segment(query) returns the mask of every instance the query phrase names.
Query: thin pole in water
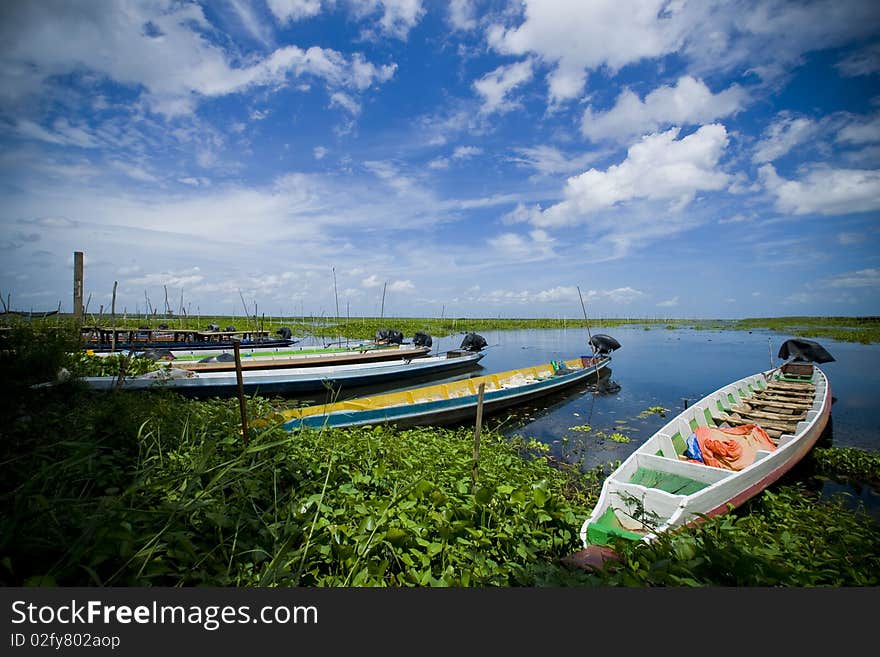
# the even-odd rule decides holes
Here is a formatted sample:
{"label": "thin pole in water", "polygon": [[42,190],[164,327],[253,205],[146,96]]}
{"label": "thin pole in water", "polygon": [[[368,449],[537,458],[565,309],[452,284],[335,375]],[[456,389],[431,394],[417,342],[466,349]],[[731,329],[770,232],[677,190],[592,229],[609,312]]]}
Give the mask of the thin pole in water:
{"label": "thin pole in water", "polygon": [[240,352],[240,339],[233,337],[232,340],[234,352],[236,373],[241,419],[243,440],[246,447],[248,444],[247,409],[244,394],[242,368]]}
{"label": "thin pole in water", "polygon": [[111,349],[111,353],[115,352],[116,342],[116,321],[115,308],[117,287],[118,281],[114,281],[112,296],[111,314],[112,320]]}
{"label": "thin pole in water", "polygon": [[480,439],[483,408],[483,403],[485,387],[485,383],[480,383],[478,389],[478,397],[474,441],[474,451],[472,477],[472,494],[476,493],[476,488],[478,481],[478,470],[480,454]]}

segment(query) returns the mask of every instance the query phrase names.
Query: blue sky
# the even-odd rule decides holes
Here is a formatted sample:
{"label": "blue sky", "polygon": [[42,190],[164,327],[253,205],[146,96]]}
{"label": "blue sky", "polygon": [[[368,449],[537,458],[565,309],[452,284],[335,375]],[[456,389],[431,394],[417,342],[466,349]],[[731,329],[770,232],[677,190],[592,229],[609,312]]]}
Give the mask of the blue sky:
{"label": "blue sky", "polygon": [[268,0],[104,2],[35,0],[0,4],[0,242],[0,293],[17,310],[72,309],[73,252],[83,251],[88,312],[109,311],[115,282],[117,312],[142,313],[147,306],[195,315],[253,313],[440,317],[583,317],[578,287],[591,317],[689,318],[880,314],[880,3],[867,1],[531,0],[525,2],[400,0]]}

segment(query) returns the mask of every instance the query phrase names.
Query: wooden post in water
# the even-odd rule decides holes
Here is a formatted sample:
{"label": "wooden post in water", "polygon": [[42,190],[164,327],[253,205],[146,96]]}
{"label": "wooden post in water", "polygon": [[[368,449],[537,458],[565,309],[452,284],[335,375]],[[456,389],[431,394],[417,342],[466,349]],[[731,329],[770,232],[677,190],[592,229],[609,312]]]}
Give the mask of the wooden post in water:
{"label": "wooden post in water", "polygon": [[475,494],[478,481],[478,471],[480,452],[480,440],[485,383],[480,383],[478,389],[478,402],[477,406],[475,430],[474,441],[474,451],[472,477],[472,494]]}
{"label": "wooden post in water", "polygon": [[74,254],[74,275],[73,298],[73,306],[74,318],[78,326],[82,325],[83,317],[83,252],[76,251]]}
{"label": "wooden post in water", "polygon": [[241,421],[244,444],[246,447],[248,444],[247,408],[244,394],[242,368],[240,352],[240,338],[234,337],[232,339],[234,352],[239,402],[240,406]]}
{"label": "wooden post in water", "polygon": [[112,297],[111,314],[112,321],[111,322],[111,353],[115,352],[116,342],[115,310],[116,294],[118,281],[114,281]]}

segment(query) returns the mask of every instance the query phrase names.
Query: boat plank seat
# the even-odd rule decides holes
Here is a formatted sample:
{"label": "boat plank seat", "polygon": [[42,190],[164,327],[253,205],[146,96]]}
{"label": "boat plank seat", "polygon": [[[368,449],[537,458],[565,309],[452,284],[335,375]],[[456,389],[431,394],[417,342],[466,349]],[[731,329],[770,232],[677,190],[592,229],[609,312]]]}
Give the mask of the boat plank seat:
{"label": "boat plank seat", "polygon": [[759,403],[749,400],[742,403],[732,409],[736,412],[744,412],[749,413],[764,414],[771,418],[787,420],[794,419],[802,419],[808,409],[804,408],[800,409],[780,408],[767,407]]}
{"label": "boat plank seat", "polygon": [[784,400],[789,399],[795,400],[813,398],[814,392],[783,391],[785,390],[768,390],[757,394],[756,397],[761,398],[776,398]]}
{"label": "boat plank seat", "polygon": [[791,412],[805,410],[809,409],[812,404],[807,402],[796,403],[773,400],[769,400],[762,398],[757,398],[748,401],[749,405],[770,409],[780,409],[779,412],[789,411]]}
{"label": "boat plank seat", "polygon": [[671,494],[684,495],[690,495],[728,476],[730,472],[722,469],[677,459],[673,459],[647,454],[640,454],[636,460],[636,468],[627,481],[647,488],[658,489]]}
{"label": "boat plank seat", "polygon": [[796,415],[771,412],[752,407],[747,404],[743,404],[732,409],[737,413],[743,416],[767,420],[773,420],[785,422],[795,422],[804,418],[806,414],[802,412]]}
{"label": "boat plank seat", "polygon": [[807,391],[811,392],[815,391],[815,385],[811,383],[805,382],[786,381],[778,380],[773,380],[768,384],[767,389],[770,390],[781,390],[802,392]]}

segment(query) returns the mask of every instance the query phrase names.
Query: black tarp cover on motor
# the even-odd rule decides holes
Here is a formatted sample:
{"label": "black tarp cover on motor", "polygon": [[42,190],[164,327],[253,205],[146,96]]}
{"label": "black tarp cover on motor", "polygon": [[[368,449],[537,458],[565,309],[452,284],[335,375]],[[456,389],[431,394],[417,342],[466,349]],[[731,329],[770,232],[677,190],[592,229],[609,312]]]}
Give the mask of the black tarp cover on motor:
{"label": "black tarp cover on motor", "polygon": [[292,330],[288,327],[280,327],[276,332],[281,338],[286,340],[290,340],[292,336]]}
{"label": "black tarp cover on motor", "polygon": [[474,333],[468,333],[464,338],[460,346],[461,349],[473,352],[478,352],[488,345],[487,341],[481,335]]}
{"label": "black tarp cover on motor", "polygon": [[425,332],[419,331],[413,335],[413,339],[412,341],[415,346],[422,347],[431,347],[432,343],[432,337]]}
{"label": "black tarp cover on motor", "polygon": [[608,354],[621,347],[620,343],[612,337],[605,334],[596,334],[591,337],[589,342],[596,350],[599,354]]}
{"label": "black tarp cover on motor", "polygon": [[377,330],[375,334],[375,341],[390,344],[402,344],[404,336],[402,332],[385,328]]}
{"label": "black tarp cover on motor", "polygon": [[781,346],[778,353],[778,357],[785,360],[792,359],[795,361],[804,362],[826,363],[835,361],[834,357],[823,347],[818,343],[814,341],[802,339],[788,339]]}

